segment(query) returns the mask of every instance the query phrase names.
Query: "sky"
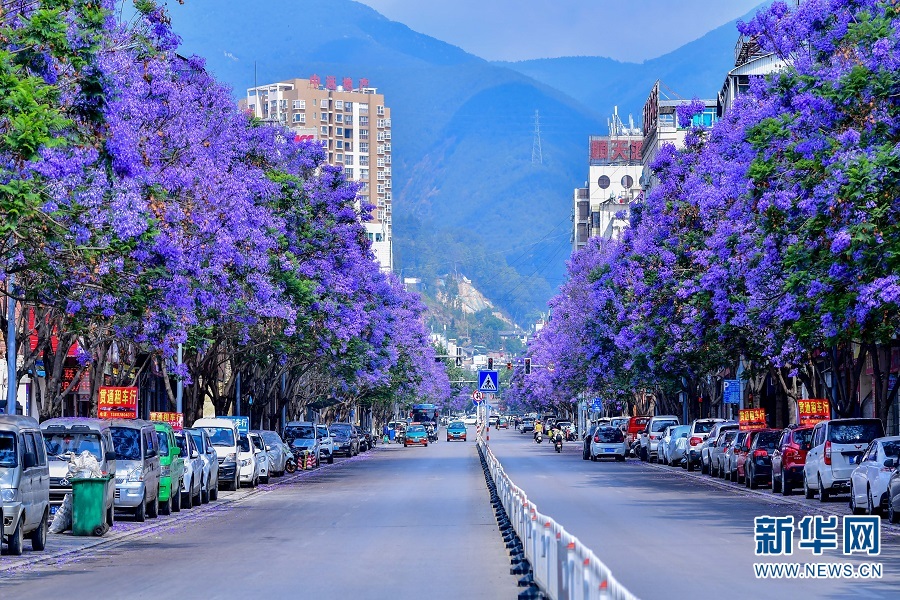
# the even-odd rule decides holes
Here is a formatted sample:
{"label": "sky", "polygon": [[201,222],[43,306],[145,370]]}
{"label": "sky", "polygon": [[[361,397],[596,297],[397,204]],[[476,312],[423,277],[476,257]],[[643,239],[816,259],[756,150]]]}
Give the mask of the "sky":
{"label": "sky", "polygon": [[416,31],[455,45],[484,59],[512,61],[565,56],[604,56],[622,61],[639,62],[662,55],[700,37],[709,31],[745,14],[760,4],[762,0],[358,0],[392,20],[401,22]]}

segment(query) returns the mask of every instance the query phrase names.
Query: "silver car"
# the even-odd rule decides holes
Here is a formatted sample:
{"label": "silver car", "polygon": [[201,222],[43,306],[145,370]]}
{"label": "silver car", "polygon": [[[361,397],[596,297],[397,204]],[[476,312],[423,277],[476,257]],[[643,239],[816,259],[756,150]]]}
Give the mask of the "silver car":
{"label": "silver car", "polygon": [[735,454],[735,449],[741,446],[750,431],[738,431],[734,438],[727,442],[724,451],[722,460],[723,466],[720,472],[721,478],[736,482],[738,481],[737,468],[737,457]]}
{"label": "silver car", "polygon": [[216,452],[206,431],[200,428],[194,428],[185,430],[191,437],[203,461],[203,469],[204,475],[202,479],[201,498],[201,503],[207,503],[211,500],[216,500],[218,495],[218,461]]}
{"label": "silver car", "polygon": [[38,422],[34,418],[14,415],[0,415],[0,538],[6,538],[9,555],[22,555],[25,536],[29,537],[33,550],[44,551],[47,538],[50,502],[49,471],[44,442]]}
{"label": "silver car", "polygon": [[710,474],[715,477],[724,478],[725,468],[725,451],[729,444],[734,441],[738,433],[738,429],[728,429],[721,432],[715,443],[709,446],[710,454]]}
{"label": "silver car", "polygon": [[268,430],[258,430],[253,433],[256,433],[263,439],[268,457],[269,471],[269,475],[277,477],[283,476],[285,471],[285,465],[287,461],[289,451],[282,439],[277,432]]}
{"label": "silver car", "polygon": [[175,431],[174,435],[184,461],[184,471],[181,489],[181,508],[191,508],[202,503],[202,485],[204,474],[203,459],[200,454],[190,435],[180,431]]}
{"label": "silver car", "polygon": [[117,469],[116,473],[115,508],[132,511],[136,521],[143,522],[147,516],[155,519],[159,513],[159,493],[161,472],[158,437],[153,422],[133,419],[116,419],[111,421],[111,432],[116,454]]}
{"label": "silver car", "polygon": [[721,436],[723,431],[731,430],[735,430],[739,428],[739,424],[734,421],[720,421],[713,426],[705,440],[700,445],[700,457],[701,473],[713,475],[711,471],[712,463],[713,446]]}
{"label": "silver car", "polygon": [[687,445],[687,439],[690,428],[690,425],[678,425],[669,427],[669,438],[666,443],[666,447],[664,451],[666,458],[666,464],[674,466],[680,465],[684,458]]}

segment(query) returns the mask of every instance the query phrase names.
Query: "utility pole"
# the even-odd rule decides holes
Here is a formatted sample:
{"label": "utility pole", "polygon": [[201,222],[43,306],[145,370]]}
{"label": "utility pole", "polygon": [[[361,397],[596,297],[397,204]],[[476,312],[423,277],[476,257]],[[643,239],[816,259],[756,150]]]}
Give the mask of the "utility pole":
{"label": "utility pole", "polygon": [[535,126],[532,153],[532,164],[543,164],[542,149],[539,114],[537,109],[535,112],[534,122]]}
{"label": "utility pole", "polygon": [[7,281],[7,316],[8,320],[7,341],[7,350],[6,355],[8,372],[7,379],[8,386],[7,391],[6,412],[9,414],[16,414],[16,394],[17,390],[16,373],[17,364],[16,353],[15,301],[13,295],[13,288],[14,278],[13,274],[9,274]]}

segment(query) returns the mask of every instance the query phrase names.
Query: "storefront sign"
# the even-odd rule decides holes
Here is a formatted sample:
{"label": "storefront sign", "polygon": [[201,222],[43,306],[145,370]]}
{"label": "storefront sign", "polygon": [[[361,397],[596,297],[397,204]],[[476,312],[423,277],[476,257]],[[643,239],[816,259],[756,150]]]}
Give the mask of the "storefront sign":
{"label": "storefront sign", "polygon": [[137,419],[137,411],[138,387],[116,387],[104,386],[99,388],[98,407],[98,418],[103,419],[112,419],[116,418],[129,419]]}
{"label": "storefront sign", "polygon": [[798,401],[798,423],[802,426],[810,426],[822,421],[830,420],[830,404],[828,400],[818,399],[804,399]]}
{"label": "storefront sign", "polygon": [[174,430],[179,431],[183,429],[183,413],[171,412],[160,412],[152,411],[150,414],[150,420],[153,421],[168,423]]}
{"label": "storefront sign", "polygon": [[753,409],[741,409],[739,412],[739,424],[740,430],[749,430],[762,429],[766,428],[766,418],[765,409],[759,408]]}

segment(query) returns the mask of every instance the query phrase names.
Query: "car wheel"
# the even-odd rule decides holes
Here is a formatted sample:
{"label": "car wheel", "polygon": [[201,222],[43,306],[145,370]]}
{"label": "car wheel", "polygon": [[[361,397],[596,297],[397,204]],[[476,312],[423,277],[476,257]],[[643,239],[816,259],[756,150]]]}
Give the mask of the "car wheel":
{"label": "car wheel", "polygon": [[617,455],[615,459],[619,462],[625,462],[626,458],[624,455]]}
{"label": "car wheel", "polygon": [[851,481],[850,499],[849,506],[852,514],[857,515],[863,513],[863,508],[859,507],[856,501],[856,491]]}
{"label": "car wheel", "polygon": [[707,461],[705,467],[701,456],[700,466],[700,470],[701,474],[709,474],[710,466],[708,462]]}
{"label": "car wheel", "polygon": [[24,539],[23,528],[24,514],[23,514],[14,532],[7,538],[8,552],[10,555],[19,556],[23,554]]}
{"label": "car wheel", "polygon": [[781,493],[783,496],[787,496],[791,495],[792,491],[792,485],[788,479],[785,471],[782,469],[781,479],[780,481]]}
{"label": "car wheel", "polygon": [[174,496],[171,500],[172,504],[172,512],[180,512],[182,507],[181,493],[180,492]]}
{"label": "car wheel", "polygon": [[168,515],[172,513],[173,498],[173,494],[176,494],[178,492],[170,493],[169,499],[164,503],[160,504],[159,508],[162,515]]}
{"label": "car wheel", "polygon": [[888,520],[891,524],[895,524],[900,522],[900,514],[895,510],[893,500],[889,498],[888,505],[888,511],[887,516]]}
{"label": "car wheel", "polygon": [[333,452],[328,455],[327,462],[329,464],[333,464],[334,460]]}
{"label": "car wheel", "polygon": [[201,486],[197,493],[193,499],[193,502],[194,506],[198,506],[199,507],[202,503],[202,484]]}
{"label": "car wheel", "polygon": [[824,488],[822,481],[820,476],[818,479],[819,494],[819,498],[820,502],[824,503],[829,500],[830,492]]}
{"label": "car wheel", "polygon": [[756,475],[749,472],[747,473],[751,476],[749,476],[749,479],[747,487],[751,489],[757,489],[759,485],[757,481],[756,480]]}
{"label": "car wheel", "polygon": [[148,508],[147,512],[147,516],[151,518],[158,518],[159,514],[159,500],[158,495],[153,501]]}
{"label": "car wheel", "polygon": [[690,472],[694,471],[694,466],[692,462],[689,458],[686,458],[686,468],[688,472]]}
{"label": "car wheel", "polygon": [[209,496],[211,501],[214,501],[218,499],[218,481],[215,486],[211,487],[209,491]]}
{"label": "car wheel", "polygon": [[43,551],[46,546],[47,534],[48,532],[49,508],[44,513],[41,521],[37,529],[33,531],[30,535],[32,550],[37,551]]}
{"label": "car wheel", "polygon": [[870,487],[867,491],[867,506],[866,515],[876,515],[878,511],[874,503]]}
{"label": "car wheel", "polygon": [[201,486],[201,504],[205,504],[209,503],[210,499],[210,493],[209,480],[207,480],[206,486]]}
{"label": "car wheel", "polygon": [[144,497],[139,505],[135,509],[135,522],[144,522],[146,518],[146,497]]}
{"label": "car wheel", "polygon": [[811,499],[815,497],[815,492],[809,488],[807,479],[804,472],[803,483],[804,497],[807,499]]}
{"label": "car wheel", "polygon": [[598,458],[597,456],[592,453],[590,455],[590,460],[593,462],[597,462]]}
{"label": "car wheel", "polygon": [[782,487],[782,483],[776,478],[774,470],[773,471],[771,481],[771,491],[773,494],[781,491]]}

